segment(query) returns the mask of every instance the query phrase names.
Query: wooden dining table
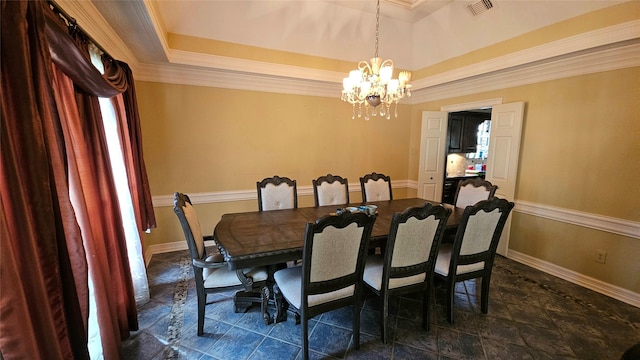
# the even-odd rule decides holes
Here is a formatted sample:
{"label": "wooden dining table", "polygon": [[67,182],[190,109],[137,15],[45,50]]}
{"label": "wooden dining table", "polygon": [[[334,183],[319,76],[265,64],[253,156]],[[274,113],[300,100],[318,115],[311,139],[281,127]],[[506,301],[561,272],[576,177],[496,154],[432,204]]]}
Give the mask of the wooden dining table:
{"label": "wooden dining table", "polygon": [[[213,236],[220,251],[228,263],[230,270],[234,270],[258,266],[267,266],[302,259],[305,226],[309,222],[314,222],[319,218],[335,212],[339,209],[351,206],[360,206],[365,204],[358,203],[342,206],[338,205],[277,210],[234,213],[224,214],[215,228]],[[393,214],[415,206],[422,206],[427,202],[437,205],[441,203],[417,198],[408,198],[385,201],[367,202],[366,205],[377,205],[377,216],[371,236],[370,247],[383,247],[388,235]],[[457,208],[449,204],[441,204],[452,211],[446,225],[448,229],[456,229],[460,223],[464,209]]]}

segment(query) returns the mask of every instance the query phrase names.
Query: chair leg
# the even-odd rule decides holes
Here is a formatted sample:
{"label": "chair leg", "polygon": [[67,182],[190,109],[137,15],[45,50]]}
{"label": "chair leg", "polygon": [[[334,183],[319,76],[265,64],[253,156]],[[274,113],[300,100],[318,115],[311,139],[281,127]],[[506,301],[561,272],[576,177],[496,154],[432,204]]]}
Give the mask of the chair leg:
{"label": "chair leg", "polygon": [[487,314],[488,312],[489,287],[490,283],[490,279],[491,275],[490,274],[482,277],[481,298],[481,310],[483,314]]}
{"label": "chair leg", "polygon": [[451,324],[455,323],[454,322],[454,313],[453,315],[454,310],[455,280],[454,278],[450,278],[447,282],[448,287],[447,292],[447,314],[448,322]]}
{"label": "chair leg", "polygon": [[308,321],[307,317],[304,313],[302,316],[302,324],[301,328],[302,334],[303,348],[303,352],[304,360],[308,360],[309,358],[309,350],[308,329]]}
{"label": "chair leg", "polygon": [[197,336],[201,336],[203,335],[204,323],[205,312],[206,298],[206,294],[198,294],[197,298],[198,302],[198,319],[197,332]]}
{"label": "chair leg", "polygon": [[388,303],[389,301],[387,292],[382,293],[382,299],[383,305],[382,303],[381,322],[381,332],[382,342],[387,345],[388,339],[387,327],[388,315]]}
{"label": "chair leg", "polygon": [[433,290],[433,286],[431,285],[424,291],[423,296],[423,323],[422,325],[424,330],[429,331],[430,329],[430,319],[431,299]]}
{"label": "chair leg", "polygon": [[354,306],[353,312],[354,310],[353,319],[353,329],[354,347],[355,349],[359,349],[360,345],[360,315],[361,309],[359,304],[359,300],[357,296],[353,297],[355,298],[353,308]]}

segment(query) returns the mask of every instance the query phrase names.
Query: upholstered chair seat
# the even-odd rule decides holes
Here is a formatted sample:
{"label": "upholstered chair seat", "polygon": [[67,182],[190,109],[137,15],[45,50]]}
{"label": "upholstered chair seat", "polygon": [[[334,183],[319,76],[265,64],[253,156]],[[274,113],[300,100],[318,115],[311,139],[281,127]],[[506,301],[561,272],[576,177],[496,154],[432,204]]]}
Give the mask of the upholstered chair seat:
{"label": "upholstered chair seat", "polygon": [[[224,287],[241,286],[242,284],[235,271],[229,271],[226,263],[218,261],[218,259],[221,255],[207,257],[204,263],[224,263],[224,267],[220,268],[203,268],[204,287],[209,288]],[[258,268],[244,269],[243,272],[247,277],[251,277],[255,281],[261,282],[267,280],[268,274],[265,268],[260,267]]]}

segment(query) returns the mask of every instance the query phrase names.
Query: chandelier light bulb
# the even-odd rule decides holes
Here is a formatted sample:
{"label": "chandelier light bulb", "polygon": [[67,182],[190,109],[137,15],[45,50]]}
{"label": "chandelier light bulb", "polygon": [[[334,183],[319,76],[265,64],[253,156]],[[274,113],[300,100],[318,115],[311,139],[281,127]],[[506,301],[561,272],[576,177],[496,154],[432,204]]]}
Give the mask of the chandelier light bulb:
{"label": "chandelier light bulb", "polygon": [[351,80],[349,77],[347,77],[343,79],[343,90],[346,91],[351,91],[351,90],[353,87]]}
{"label": "chandelier light bulb", "polygon": [[395,93],[398,91],[399,85],[399,80],[397,79],[393,79],[389,81],[387,87],[387,91],[391,93]]}
{"label": "chandelier light bulb", "polygon": [[393,72],[393,67],[391,66],[384,66],[386,67],[382,67],[380,71],[380,81],[383,83],[387,83],[391,80]]}
{"label": "chandelier light bulb", "polygon": [[371,82],[367,81],[365,81],[361,83],[361,92],[365,94],[367,94],[371,88],[372,85]]}

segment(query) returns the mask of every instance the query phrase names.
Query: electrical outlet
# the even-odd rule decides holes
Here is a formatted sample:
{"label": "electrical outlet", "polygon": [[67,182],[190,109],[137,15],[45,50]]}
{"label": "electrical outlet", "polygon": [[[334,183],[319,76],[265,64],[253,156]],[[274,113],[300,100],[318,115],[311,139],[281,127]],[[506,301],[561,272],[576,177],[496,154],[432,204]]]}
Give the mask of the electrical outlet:
{"label": "electrical outlet", "polygon": [[607,252],[600,250],[595,250],[594,255],[594,260],[599,263],[605,264],[606,262]]}

